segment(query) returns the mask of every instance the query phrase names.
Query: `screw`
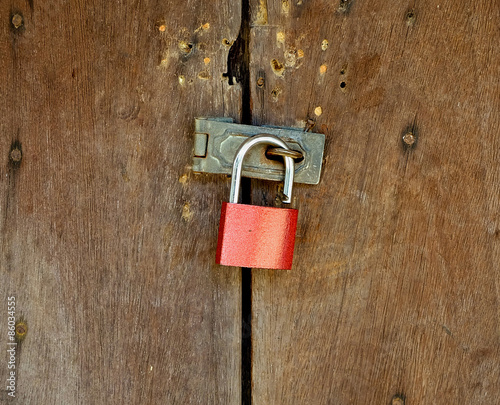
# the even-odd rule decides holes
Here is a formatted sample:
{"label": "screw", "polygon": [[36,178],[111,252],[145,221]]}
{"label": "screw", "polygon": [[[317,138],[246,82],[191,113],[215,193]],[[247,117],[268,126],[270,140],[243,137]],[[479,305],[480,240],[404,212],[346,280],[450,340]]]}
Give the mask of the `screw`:
{"label": "screw", "polygon": [[23,24],[23,19],[21,15],[19,14],[15,14],[14,16],[13,14],[12,20],[11,20],[14,27],[17,29]]}
{"label": "screw", "polygon": [[393,398],[391,404],[394,405],[404,405],[405,403],[404,397],[398,395],[394,397]]}
{"label": "screw", "polygon": [[257,81],[257,86],[259,87],[263,87],[265,83],[265,81],[263,77],[259,77]]}
{"label": "screw", "polygon": [[22,153],[20,149],[16,147],[10,151],[10,157],[12,161],[17,163],[21,161],[22,157]]}
{"label": "screw", "polygon": [[28,329],[27,325],[24,321],[20,320],[16,325],[15,331],[16,335],[16,338],[19,340],[23,340],[25,337],[27,333]]}
{"label": "screw", "polygon": [[414,144],[416,142],[416,138],[414,134],[410,132],[407,132],[403,137],[403,141],[406,145],[410,146]]}

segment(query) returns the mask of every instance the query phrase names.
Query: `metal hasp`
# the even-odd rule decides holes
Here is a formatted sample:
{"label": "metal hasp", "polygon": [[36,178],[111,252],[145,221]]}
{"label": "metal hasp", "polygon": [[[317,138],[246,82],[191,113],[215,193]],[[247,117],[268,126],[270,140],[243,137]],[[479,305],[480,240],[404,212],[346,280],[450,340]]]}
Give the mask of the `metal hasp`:
{"label": "metal hasp", "polygon": [[[195,118],[193,171],[199,173],[231,174],[235,155],[241,144],[248,138],[260,134],[269,134],[274,135],[285,141],[290,149],[303,153],[303,160],[295,162],[295,183],[312,184],[318,184],[320,180],[325,140],[325,134],[308,132],[295,128],[285,128],[269,126],[255,126],[235,124],[231,118]],[[251,149],[246,156],[241,176],[277,181],[281,181],[284,176],[283,159],[271,160],[266,157],[265,152],[269,146],[261,145]]]}

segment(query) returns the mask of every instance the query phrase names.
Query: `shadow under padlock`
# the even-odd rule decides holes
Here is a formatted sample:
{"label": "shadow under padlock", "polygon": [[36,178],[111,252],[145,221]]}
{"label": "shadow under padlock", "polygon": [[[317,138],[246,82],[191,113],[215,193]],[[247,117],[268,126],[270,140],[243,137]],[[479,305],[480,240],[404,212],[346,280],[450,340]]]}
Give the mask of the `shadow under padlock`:
{"label": "shadow under padlock", "polygon": [[[221,212],[216,259],[217,264],[239,267],[277,269],[290,270],[292,266],[298,213],[297,209],[291,209],[238,204],[239,192],[243,163],[248,153],[256,147],[260,146],[264,149],[255,151],[265,156],[265,149],[270,145],[288,150],[290,149],[286,143],[276,136],[267,134],[261,134],[249,138],[243,143],[235,154],[232,170],[231,189],[229,202],[223,202]],[[283,191],[284,196],[283,203],[290,203],[293,186],[294,174],[294,160],[290,157],[284,157],[285,165],[285,175]]]}

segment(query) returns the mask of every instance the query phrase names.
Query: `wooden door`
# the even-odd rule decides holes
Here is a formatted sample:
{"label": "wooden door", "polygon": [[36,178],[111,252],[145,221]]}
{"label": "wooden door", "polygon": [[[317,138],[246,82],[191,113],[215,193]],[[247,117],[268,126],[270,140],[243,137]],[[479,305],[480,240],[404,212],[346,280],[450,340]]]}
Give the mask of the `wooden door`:
{"label": "wooden door", "polygon": [[[455,404],[497,403],[500,397],[499,218],[500,5],[493,1],[386,2],[281,0],[126,2],[8,0],[1,3],[0,78],[0,348],[1,403],[38,404]],[[230,117],[239,122],[301,127],[325,134],[327,140],[321,184],[315,186],[295,185],[293,205],[300,211],[293,271],[225,268],[214,264],[220,204],[228,197],[229,178],[215,175],[194,175],[191,170],[194,118],[198,116]],[[253,180],[243,183],[245,202],[275,206],[278,183]],[[14,333],[9,336],[9,313],[14,313]],[[9,375],[15,371],[14,398]]]}
{"label": "wooden door", "polygon": [[[327,140],[323,176],[319,186],[296,186],[294,194],[300,212],[293,271],[254,271],[252,288],[253,376],[253,404],[467,404],[500,403],[499,237],[500,233],[500,67],[499,2],[430,1],[268,1],[254,1],[250,74],[255,124],[295,125],[310,119],[315,121],[314,130],[325,133]],[[252,184],[253,202],[271,201],[273,191],[263,192],[267,184]],[[265,87],[258,87],[258,77],[265,77]]]}
{"label": "wooden door", "polygon": [[[241,6],[232,2],[219,2],[217,9],[207,2],[107,1],[36,1],[10,0],[0,2],[1,29],[0,178],[0,312],[1,316],[0,403],[39,404],[133,404],[240,403],[241,273],[214,265],[220,199],[226,193],[227,178],[194,178],[189,167],[192,157],[192,135],[195,116],[239,115],[241,90],[220,79],[226,68],[228,48],[222,40],[238,36]],[[15,316],[19,331],[14,370],[7,369],[7,297],[15,297]],[[15,399],[5,389],[8,372],[16,371]]]}

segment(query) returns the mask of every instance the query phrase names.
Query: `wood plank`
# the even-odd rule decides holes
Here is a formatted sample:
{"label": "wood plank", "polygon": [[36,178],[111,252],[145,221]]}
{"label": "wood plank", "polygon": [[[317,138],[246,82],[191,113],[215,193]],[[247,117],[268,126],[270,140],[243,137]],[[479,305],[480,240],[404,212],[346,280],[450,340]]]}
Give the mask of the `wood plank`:
{"label": "wood plank", "polygon": [[[10,398],[5,390],[7,375],[7,297],[15,295],[17,322],[23,317],[29,329],[16,354],[16,399],[11,403],[30,404],[188,404],[240,403],[241,290],[239,272],[213,265],[220,203],[228,191],[228,179],[192,176],[190,169],[194,116],[238,116],[241,103],[241,91],[220,78],[226,70],[229,43],[237,37],[240,23],[240,5],[232,2],[174,1],[32,1],[10,0],[1,3],[0,66],[0,235],[0,345],[3,353],[0,360],[1,402],[6,404]],[[16,13],[22,16],[22,23],[15,27],[11,20]]]}
{"label": "wood plank", "polygon": [[[323,176],[319,186],[296,185],[294,193],[300,217],[293,271],[253,271],[253,404],[473,404],[496,403],[500,397],[500,277],[499,273],[500,195],[500,114],[500,58],[499,3],[484,0],[476,2],[444,0],[438,2],[320,1],[255,0],[252,6],[253,20],[250,69],[254,124],[304,126],[307,119],[315,120],[315,131],[326,133],[327,143]],[[273,205],[277,184],[252,181],[253,202]],[[410,146],[402,141],[403,135],[411,132],[417,141]]]}

